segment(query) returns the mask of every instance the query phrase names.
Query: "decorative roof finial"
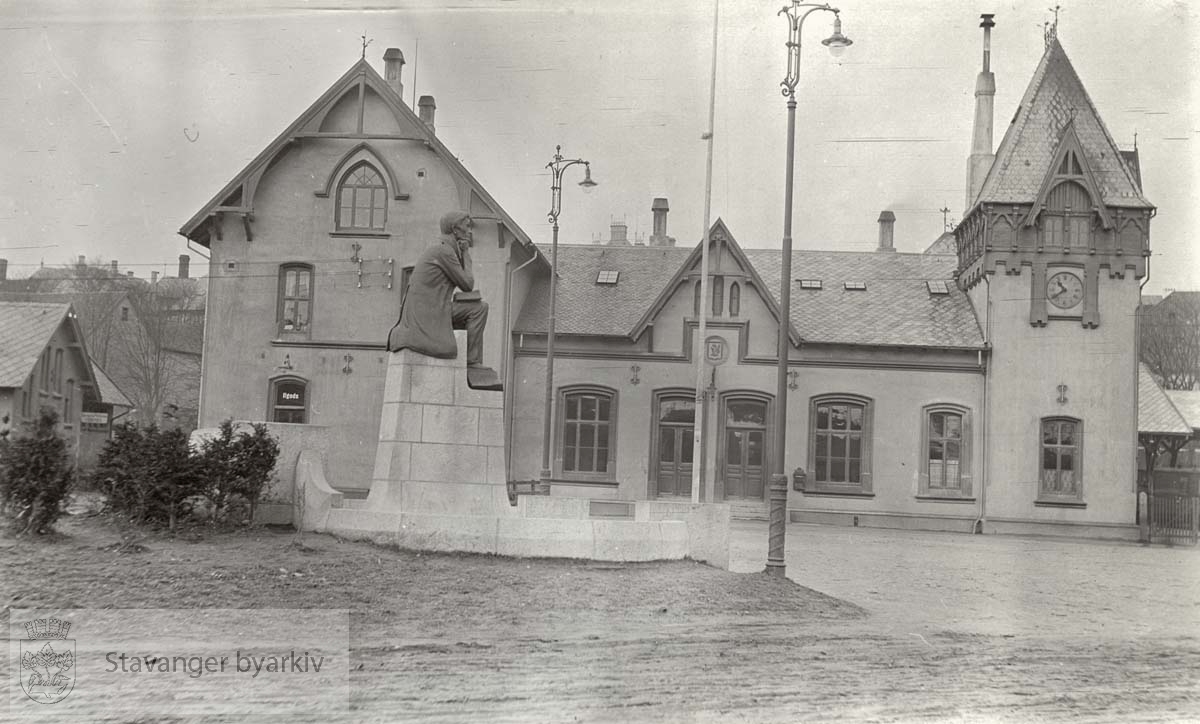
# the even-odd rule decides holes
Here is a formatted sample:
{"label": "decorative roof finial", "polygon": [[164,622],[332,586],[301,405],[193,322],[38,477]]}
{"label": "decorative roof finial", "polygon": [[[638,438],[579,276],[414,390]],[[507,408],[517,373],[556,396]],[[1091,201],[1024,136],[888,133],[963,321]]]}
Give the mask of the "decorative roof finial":
{"label": "decorative roof finial", "polygon": [[1048,8],[1049,11],[1054,13],[1054,19],[1052,22],[1048,21],[1044,23],[1044,42],[1047,49],[1057,37],[1057,32],[1058,18],[1061,6],[1056,4],[1053,8]]}
{"label": "decorative roof finial", "polygon": [[364,35],[360,36],[362,40],[362,53],[361,58],[365,60],[365,55],[367,47],[374,39],[369,39]]}

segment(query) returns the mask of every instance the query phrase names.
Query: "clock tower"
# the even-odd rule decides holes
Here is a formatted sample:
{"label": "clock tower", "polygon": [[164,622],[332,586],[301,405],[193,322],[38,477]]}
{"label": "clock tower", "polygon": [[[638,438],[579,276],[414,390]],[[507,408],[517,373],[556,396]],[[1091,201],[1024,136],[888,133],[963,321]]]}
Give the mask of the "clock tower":
{"label": "clock tower", "polygon": [[[974,148],[968,170],[968,209],[955,231],[959,286],[969,294],[990,349],[987,379],[987,524],[995,530],[1037,520],[1097,525],[1134,523],[1137,350],[1134,322],[1149,253],[1148,230],[1155,208],[1142,194],[1137,153],[1118,150],[1051,26],[1047,33],[1044,54],[986,173],[977,173],[981,148]],[[992,107],[977,102],[975,145],[989,151],[991,120],[978,117]],[[979,128],[989,132],[981,145]],[[986,17],[985,35],[993,23]]]}

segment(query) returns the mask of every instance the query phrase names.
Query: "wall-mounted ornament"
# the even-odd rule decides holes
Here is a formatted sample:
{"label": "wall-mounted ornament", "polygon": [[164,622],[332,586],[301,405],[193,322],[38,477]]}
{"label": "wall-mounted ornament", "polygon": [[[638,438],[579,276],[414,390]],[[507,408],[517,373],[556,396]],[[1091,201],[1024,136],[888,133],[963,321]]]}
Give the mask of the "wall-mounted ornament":
{"label": "wall-mounted ornament", "polygon": [[1058,384],[1057,387],[1058,395],[1057,402],[1060,404],[1066,404],[1068,401],[1067,395],[1068,387],[1066,384]]}
{"label": "wall-mounted ornament", "polygon": [[635,364],[630,367],[631,376],[630,379],[630,383],[634,385],[640,384],[640,379],[639,374],[641,369],[639,365]]}
{"label": "wall-mounted ornament", "polygon": [[286,354],[281,364],[276,367],[277,370],[286,371],[292,371],[294,367],[290,359],[290,354]]}
{"label": "wall-mounted ornament", "polygon": [[342,370],[343,373],[348,374],[352,373],[351,363],[354,359],[353,355],[349,354],[345,354],[343,357],[345,364]]}
{"label": "wall-mounted ornament", "polygon": [[787,374],[789,380],[788,384],[788,388],[793,391],[798,389],[798,380],[799,374],[798,370],[790,370]]}

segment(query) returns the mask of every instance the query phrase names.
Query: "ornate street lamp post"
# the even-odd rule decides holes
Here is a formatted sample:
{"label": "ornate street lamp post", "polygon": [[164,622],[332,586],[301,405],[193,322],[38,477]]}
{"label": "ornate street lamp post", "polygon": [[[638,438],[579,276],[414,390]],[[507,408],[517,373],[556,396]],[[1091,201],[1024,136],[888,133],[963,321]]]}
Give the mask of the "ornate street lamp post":
{"label": "ornate street lamp post", "polygon": [[580,159],[565,159],[561,154],[561,145],[557,145],[553,160],[545,166],[552,171],[552,206],[547,218],[552,224],[551,268],[550,273],[550,294],[546,348],[546,371],[543,432],[542,468],[536,490],[537,494],[548,495],[550,491],[552,426],[554,353],[556,322],[557,259],[559,225],[558,220],[561,210],[562,177],[565,170],[571,166],[581,164],[585,166],[585,178],[579,184],[586,192],[598,184],[591,179],[590,162]]}
{"label": "ornate street lamp post", "polygon": [[815,11],[827,11],[835,14],[833,35],[821,42],[836,56],[853,42],[841,33],[840,10],[827,4],[803,3],[792,0],[791,5],[781,9],[777,15],[786,15],[789,27],[787,75],[781,83],[783,95],[787,98],[788,115],[783,240],[781,267],[780,310],[777,354],[777,389],[775,403],[775,440],[769,494],[769,542],[766,569],[768,574],[783,577],[786,571],[785,553],[787,482],[785,462],[789,351],[790,343],[790,304],[794,159],[796,102],[795,93],[800,65],[801,33],[805,19]]}

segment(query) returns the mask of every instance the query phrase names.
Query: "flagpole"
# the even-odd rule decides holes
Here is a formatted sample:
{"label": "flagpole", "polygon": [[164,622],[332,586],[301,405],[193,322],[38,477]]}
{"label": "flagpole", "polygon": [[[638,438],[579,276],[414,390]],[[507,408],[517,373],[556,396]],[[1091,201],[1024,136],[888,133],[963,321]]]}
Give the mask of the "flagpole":
{"label": "flagpole", "polygon": [[[709,113],[707,131],[703,136],[707,141],[706,175],[704,205],[703,237],[701,259],[700,297],[696,345],[696,403],[692,455],[692,503],[701,502],[701,488],[704,478],[703,438],[706,426],[706,408],[705,374],[707,367],[705,350],[706,320],[711,303],[708,287],[713,154],[719,6],[719,0],[714,0],[714,11]],[[713,502],[711,493],[708,499]]]}

